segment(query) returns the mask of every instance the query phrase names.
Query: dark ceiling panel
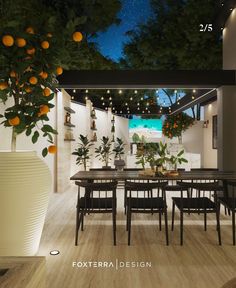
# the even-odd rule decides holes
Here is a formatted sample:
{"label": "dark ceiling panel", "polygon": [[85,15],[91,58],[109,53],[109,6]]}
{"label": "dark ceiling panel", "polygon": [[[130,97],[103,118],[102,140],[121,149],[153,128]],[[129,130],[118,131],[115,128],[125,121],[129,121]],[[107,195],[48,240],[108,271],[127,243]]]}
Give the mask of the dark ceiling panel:
{"label": "dark ceiling panel", "polygon": [[132,71],[123,70],[111,71],[87,71],[82,70],[80,71],[66,71],[60,76],[58,78],[61,88],[135,88],[157,88],[161,87],[170,88],[216,88],[225,85],[236,85],[235,71],[228,70],[212,71]]}

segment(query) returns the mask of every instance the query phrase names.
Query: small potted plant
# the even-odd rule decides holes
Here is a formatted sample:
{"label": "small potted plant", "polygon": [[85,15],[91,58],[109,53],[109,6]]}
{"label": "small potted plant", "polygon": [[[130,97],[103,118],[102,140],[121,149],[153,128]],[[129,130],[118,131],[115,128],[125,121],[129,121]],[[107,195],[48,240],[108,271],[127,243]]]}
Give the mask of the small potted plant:
{"label": "small potted plant", "polygon": [[160,141],[158,150],[157,151],[158,156],[159,156],[157,160],[156,158],[156,164],[158,172],[163,172],[163,170],[166,170],[166,163],[170,161],[170,160],[167,156],[167,144],[164,144]]}
{"label": "small potted plant", "polygon": [[101,168],[112,168],[109,165],[109,160],[111,160],[112,150],[111,152],[112,147],[111,146],[112,144],[108,137],[103,136],[101,140],[101,145],[99,147],[95,148],[96,157],[97,157],[106,165]]}
{"label": "small potted plant", "polygon": [[183,153],[184,155],[184,150],[181,150],[178,154],[174,156],[174,155],[171,156],[169,160],[172,165],[173,169],[170,172],[170,174],[178,175],[177,166],[179,164],[181,165],[183,163],[188,163],[188,160],[182,157]]}
{"label": "small potted plant", "polygon": [[76,163],[78,166],[83,165],[84,169],[85,172],[87,168],[87,162],[89,161],[90,157],[90,148],[93,144],[89,140],[87,136],[80,135],[79,137],[80,143],[78,143],[79,147],[71,154],[77,156],[76,161]]}
{"label": "small potted plant", "polygon": [[114,163],[115,167],[119,170],[121,170],[123,169],[125,165],[125,161],[122,159],[122,155],[126,154],[125,153],[125,149],[124,147],[125,145],[122,139],[117,137],[115,145],[115,149],[114,147],[113,151],[115,154],[115,159]]}

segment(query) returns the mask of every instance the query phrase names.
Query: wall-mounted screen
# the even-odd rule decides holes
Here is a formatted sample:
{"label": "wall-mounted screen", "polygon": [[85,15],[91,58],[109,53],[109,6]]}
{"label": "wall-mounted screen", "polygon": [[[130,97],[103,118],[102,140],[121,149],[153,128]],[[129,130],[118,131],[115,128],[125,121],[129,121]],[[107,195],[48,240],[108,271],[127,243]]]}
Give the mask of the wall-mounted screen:
{"label": "wall-mounted screen", "polygon": [[148,142],[152,142],[156,140],[154,139],[158,139],[162,137],[162,120],[160,119],[133,119],[129,120],[129,136],[131,140],[133,140],[134,134],[139,136],[139,138],[145,137],[145,140]]}

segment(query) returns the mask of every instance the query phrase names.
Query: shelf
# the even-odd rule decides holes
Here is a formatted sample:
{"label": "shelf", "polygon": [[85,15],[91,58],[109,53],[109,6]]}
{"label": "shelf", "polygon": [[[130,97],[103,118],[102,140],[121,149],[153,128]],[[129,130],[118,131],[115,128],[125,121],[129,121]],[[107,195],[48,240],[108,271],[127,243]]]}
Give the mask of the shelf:
{"label": "shelf", "polygon": [[74,139],[64,139],[64,141],[77,141]]}
{"label": "shelf", "polygon": [[75,125],[70,123],[64,123],[64,126],[71,127],[75,127]]}
{"label": "shelf", "polygon": [[64,108],[65,112],[66,110],[67,112],[73,114],[71,113],[75,113],[75,111],[69,107],[65,106]]}

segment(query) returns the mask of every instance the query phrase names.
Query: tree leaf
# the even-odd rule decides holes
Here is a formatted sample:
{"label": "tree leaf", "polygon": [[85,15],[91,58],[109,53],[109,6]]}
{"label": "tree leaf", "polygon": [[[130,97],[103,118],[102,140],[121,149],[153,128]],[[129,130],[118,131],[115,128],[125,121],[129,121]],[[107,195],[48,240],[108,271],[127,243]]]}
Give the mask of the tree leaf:
{"label": "tree leaf", "polygon": [[48,149],[45,147],[42,151],[42,156],[45,157],[46,157],[48,153]]}
{"label": "tree leaf", "polygon": [[32,143],[36,143],[38,139],[39,135],[39,132],[37,131],[35,131],[32,137]]}

